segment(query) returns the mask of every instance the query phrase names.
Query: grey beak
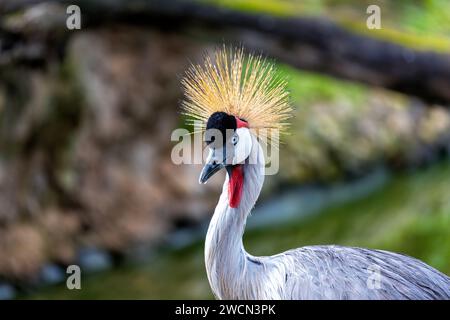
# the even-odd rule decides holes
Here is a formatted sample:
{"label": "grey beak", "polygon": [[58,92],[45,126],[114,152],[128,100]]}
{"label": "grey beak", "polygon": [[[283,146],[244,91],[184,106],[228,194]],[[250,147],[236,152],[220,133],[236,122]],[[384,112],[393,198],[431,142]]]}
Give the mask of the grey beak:
{"label": "grey beak", "polygon": [[224,163],[215,163],[213,164],[207,163],[203,168],[200,175],[199,179],[199,183],[202,184],[206,183],[208,179],[221,169],[225,167]]}

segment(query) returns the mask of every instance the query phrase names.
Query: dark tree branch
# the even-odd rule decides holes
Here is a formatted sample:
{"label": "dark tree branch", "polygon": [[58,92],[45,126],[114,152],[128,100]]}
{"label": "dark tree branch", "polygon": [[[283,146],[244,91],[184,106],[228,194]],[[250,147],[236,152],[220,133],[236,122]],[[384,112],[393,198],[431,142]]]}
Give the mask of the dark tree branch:
{"label": "dark tree branch", "polygon": [[[414,50],[395,44],[354,34],[329,21],[315,18],[283,18],[239,12],[188,1],[148,0],[103,0],[99,1],[83,0],[54,1],[48,1],[64,5],[77,4],[81,7],[83,28],[90,28],[107,24],[121,22],[168,29],[177,29],[182,31],[189,27],[201,26],[203,30],[213,30],[227,31],[227,39],[243,42],[247,46],[264,52],[298,68],[326,73],[343,78],[383,87],[419,97],[429,102],[450,105],[450,55]],[[27,8],[32,4],[46,2],[37,0],[4,0],[0,5],[0,13],[14,12]],[[65,28],[60,22],[54,27]],[[60,17],[54,21],[61,21]]]}

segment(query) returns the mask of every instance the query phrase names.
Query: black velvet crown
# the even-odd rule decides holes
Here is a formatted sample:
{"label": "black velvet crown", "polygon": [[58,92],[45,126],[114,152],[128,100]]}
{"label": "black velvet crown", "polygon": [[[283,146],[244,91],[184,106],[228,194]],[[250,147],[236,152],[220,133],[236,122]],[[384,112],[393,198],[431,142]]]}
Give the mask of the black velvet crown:
{"label": "black velvet crown", "polygon": [[209,118],[207,122],[205,140],[207,144],[209,144],[215,141],[214,133],[209,131],[209,129],[213,129],[220,130],[223,140],[222,142],[225,143],[226,138],[226,130],[231,129],[236,130],[237,126],[235,117],[224,112],[214,112]]}

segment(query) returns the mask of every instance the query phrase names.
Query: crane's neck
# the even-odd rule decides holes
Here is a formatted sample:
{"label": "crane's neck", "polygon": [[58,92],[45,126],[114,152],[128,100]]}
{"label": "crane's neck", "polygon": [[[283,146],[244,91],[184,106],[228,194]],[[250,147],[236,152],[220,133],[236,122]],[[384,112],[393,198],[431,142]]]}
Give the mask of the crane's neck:
{"label": "crane's neck", "polygon": [[226,178],[221,195],[208,229],[205,245],[205,262],[209,281],[212,289],[216,297],[222,299],[238,299],[239,286],[242,286],[242,278],[249,256],[244,249],[242,239],[247,218],[259,195],[264,181],[264,155],[260,145],[253,136],[253,144],[252,153],[250,157],[251,161],[246,161],[242,166],[243,179],[242,194],[240,201],[236,208],[230,206],[229,191],[229,177]]}

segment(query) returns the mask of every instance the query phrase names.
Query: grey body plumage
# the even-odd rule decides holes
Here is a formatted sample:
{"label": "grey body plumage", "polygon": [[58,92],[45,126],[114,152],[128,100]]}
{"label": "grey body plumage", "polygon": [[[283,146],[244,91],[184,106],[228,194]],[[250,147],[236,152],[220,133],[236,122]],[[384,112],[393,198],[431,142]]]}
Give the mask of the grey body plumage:
{"label": "grey body plumage", "polygon": [[408,256],[380,250],[335,246],[310,246],[288,251],[277,257],[271,257],[271,259],[280,259],[280,264],[290,264],[295,265],[294,270],[286,275],[285,287],[283,299],[450,299],[450,278],[420,261]]}

